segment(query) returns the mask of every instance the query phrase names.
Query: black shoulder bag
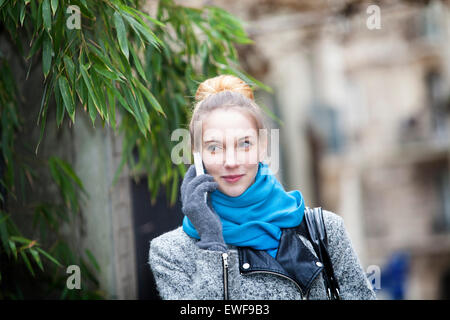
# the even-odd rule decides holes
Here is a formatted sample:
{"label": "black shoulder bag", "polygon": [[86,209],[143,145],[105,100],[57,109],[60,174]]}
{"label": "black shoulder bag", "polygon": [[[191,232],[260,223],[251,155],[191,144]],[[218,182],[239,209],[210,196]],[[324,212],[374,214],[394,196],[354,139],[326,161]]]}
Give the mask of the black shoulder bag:
{"label": "black shoulder bag", "polygon": [[318,257],[324,266],[324,271],[323,275],[327,293],[328,299],[333,300],[340,300],[339,291],[339,285],[337,280],[335,277],[330,257],[328,251],[328,240],[323,218],[322,208],[320,207],[313,208],[305,207],[304,215],[311,242]]}

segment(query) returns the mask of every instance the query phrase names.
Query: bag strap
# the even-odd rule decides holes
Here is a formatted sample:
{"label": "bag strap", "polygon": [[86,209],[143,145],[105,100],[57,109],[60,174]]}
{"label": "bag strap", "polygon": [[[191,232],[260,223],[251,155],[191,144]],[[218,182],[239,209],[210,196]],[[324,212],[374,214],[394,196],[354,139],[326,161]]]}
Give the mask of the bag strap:
{"label": "bag strap", "polygon": [[319,259],[324,264],[324,280],[328,298],[334,300],[340,300],[339,291],[339,285],[335,276],[331,260],[328,251],[328,240],[321,207],[317,207],[312,209],[306,206],[304,214],[307,227],[313,247]]}

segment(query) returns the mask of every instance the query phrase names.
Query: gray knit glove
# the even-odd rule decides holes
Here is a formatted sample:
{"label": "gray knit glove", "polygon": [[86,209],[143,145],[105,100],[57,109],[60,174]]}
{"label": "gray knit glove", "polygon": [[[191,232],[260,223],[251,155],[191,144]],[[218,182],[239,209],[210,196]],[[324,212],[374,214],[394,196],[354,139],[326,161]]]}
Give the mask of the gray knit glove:
{"label": "gray knit glove", "polygon": [[195,166],[191,165],[184,177],[181,187],[181,192],[182,210],[183,214],[187,216],[195,228],[201,239],[197,242],[197,246],[203,249],[209,250],[227,252],[227,247],[223,239],[222,228],[222,224],[219,217],[212,207],[211,202],[205,203],[204,193],[213,191],[217,189],[218,184],[211,175],[207,174],[196,176]]}

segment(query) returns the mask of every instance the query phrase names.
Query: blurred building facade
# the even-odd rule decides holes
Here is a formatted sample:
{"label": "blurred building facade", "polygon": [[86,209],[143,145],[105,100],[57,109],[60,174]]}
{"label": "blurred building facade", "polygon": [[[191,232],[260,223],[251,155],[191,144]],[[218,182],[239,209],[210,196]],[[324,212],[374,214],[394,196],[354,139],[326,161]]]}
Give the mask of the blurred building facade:
{"label": "blurred building facade", "polygon": [[[262,0],[228,1],[188,1],[193,6],[211,4],[221,7],[239,17],[255,44],[238,48],[244,69],[274,89],[274,95],[257,92],[256,101],[269,107],[285,124],[279,127],[281,159],[279,177],[287,188],[301,190],[310,206],[321,206],[342,216],[363,266],[369,270],[371,265],[379,266],[382,276],[380,298],[430,299],[449,298],[450,246],[450,7],[449,1],[377,1],[375,9],[369,1],[267,1]],[[403,267],[392,272],[396,257],[403,257]],[[378,10],[379,28],[372,26]],[[402,294],[392,294],[400,288]]]}
{"label": "blurred building facade", "polygon": [[[280,165],[277,175],[287,190],[300,190],[309,206],[321,206],[342,216],[363,266],[369,272],[371,265],[379,266],[381,273],[392,276],[381,280],[381,288],[399,286],[402,276],[406,276],[404,292],[394,296],[409,299],[449,298],[450,270],[450,137],[449,110],[450,84],[450,5],[448,1],[379,1],[381,29],[369,29],[367,25],[369,1],[273,0],[213,0],[178,0],[181,5],[198,6],[212,4],[223,8],[241,19],[246,30],[255,43],[238,47],[241,62],[246,71],[273,88],[274,95],[259,91],[255,95],[258,103],[268,107],[284,124],[273,123],[273,127],[280,129]],[[83,207],[85,219],[79,222],[73,244],[81,250],[90,246],[102,271],[99,281],[108,298],[129,299],[157,297],[147,262],[149,241],[163,232],[173,229],[181,223],[182,216],[179,205],[169,210],[165,206],[164,194],[159,198],[157,206],[149,206],[146,180],[133,181],[125,168],[115,186],[111,186],[112,175],[120,160],[121,140],[108,128],[101,132],[92,129],[88,115],[80,113],[74,134],[65,133],[53,141],[45,140],[41,146],[42,152],[69,154],[91,197]],[[29,109],[39,110],[39,97],[30,99]],[[31,76],[36,87],[43,83],[41,78]],[[148,1],[150,11],[157,1]],[[25,78],[26,70],[22,70],[19,79]],[[392,297],[387,291],[379,297]],[[29,136],[38,137],[37,132],[30,132]],[[53,119],[48,128],[56,127]]]}

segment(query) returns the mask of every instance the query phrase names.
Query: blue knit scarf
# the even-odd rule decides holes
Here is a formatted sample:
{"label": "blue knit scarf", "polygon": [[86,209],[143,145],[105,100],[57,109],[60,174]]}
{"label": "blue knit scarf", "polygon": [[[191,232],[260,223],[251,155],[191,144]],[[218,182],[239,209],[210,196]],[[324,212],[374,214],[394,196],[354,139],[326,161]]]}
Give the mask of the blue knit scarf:
{"label": "blue knit scarf", "polygon": [[[275,259],[281,234],[281,228],[286,228],[298,226],[302,220],[305,207],[304,200],[301,193],[297,190],[286,192],[266,163],[259,162],[257,175],[253,184],[243,193],[236,197],[230,197],[217,189],[210,194],[212,206],[222,221],[224,241],[228,244],[267,251]],[[190,237],[201,239],[189,219],[185,216],[183,222],[183,229]]]}

